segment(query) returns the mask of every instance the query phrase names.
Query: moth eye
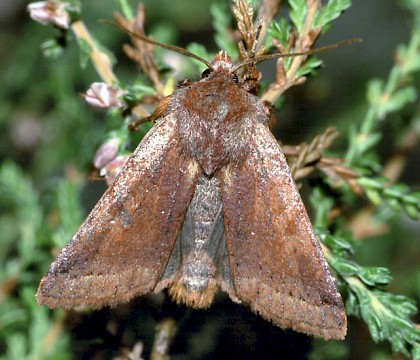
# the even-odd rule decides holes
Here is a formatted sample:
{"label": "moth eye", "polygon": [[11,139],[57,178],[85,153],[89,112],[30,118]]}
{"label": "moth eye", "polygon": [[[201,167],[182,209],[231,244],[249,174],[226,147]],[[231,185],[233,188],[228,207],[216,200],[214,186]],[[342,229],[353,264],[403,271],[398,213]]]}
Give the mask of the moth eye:
{"label": "moth eye", "polygon": [[207,70],[204,70],[201,76],[202,79],[207,77],[211,74],[211,70],[209,69],[205,69]]}
{"label": "moth eye", "polygon": [[239,81],[238,76],[235,74],[233,74],[232,79],[234,83],[238,83]]}

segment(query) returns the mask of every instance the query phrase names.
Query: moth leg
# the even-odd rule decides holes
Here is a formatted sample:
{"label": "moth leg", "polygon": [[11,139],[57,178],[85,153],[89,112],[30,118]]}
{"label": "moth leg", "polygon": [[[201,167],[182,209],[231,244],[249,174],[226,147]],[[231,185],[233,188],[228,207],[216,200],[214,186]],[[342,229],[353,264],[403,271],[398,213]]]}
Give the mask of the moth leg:
{"label": "moth leg", "polygon": [[167,113],[167,109],[171,100],[171,96],[167,96],[167,97],[160,101],[153,113],[149,116],[138,119],[133,120],[128,126],[129,131],[136,131],[140,125],[146,122],[150,122],[155,123],[157,119],[161,118]]}

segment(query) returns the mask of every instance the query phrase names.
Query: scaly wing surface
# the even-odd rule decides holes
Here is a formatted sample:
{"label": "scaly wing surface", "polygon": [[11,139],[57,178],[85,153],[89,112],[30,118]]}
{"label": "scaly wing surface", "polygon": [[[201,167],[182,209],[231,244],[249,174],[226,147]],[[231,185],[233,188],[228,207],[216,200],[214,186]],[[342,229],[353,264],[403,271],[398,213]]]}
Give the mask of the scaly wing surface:
{"label": "scaly wing surface", "polygon": [[186,211],[193,195],[199,171],[198,165],[191,160],[185,158],[179,146],[176,118],[168,116],[155,126],[145,137],[128,161],[115,181],[104,194],[70,242],[63,250],[42,280],[37,295],[38,302],[53,308],[58,307],[71,308],[85,306],[96,308],[128,301],[135,296],[151,292],[162,276],[183,223]]}
{"label": "scaly wing surface", "polygon": [[343,303],[313,229],[300,195],[292,178],[284,156],[274,137],[264,125],[257,125],[253,140],[245,161],[228,164],[220,174],[227,246],[230,259],[230,266],[236,295],[256,312],[283,328],[292,328],[298,331],[328,339],[332,338],[343,339],[346,333],[346,318]]}

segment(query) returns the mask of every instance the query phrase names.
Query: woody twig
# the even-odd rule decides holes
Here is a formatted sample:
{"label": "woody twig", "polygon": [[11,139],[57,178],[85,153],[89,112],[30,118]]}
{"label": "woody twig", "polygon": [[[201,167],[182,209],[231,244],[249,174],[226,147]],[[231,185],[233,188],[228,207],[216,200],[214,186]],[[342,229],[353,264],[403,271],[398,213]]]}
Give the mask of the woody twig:
{"label": "woody twig", "polygon": [[322,153],[325,149],[329,148],[337,137],[339,133],[333,128],[327,128],[322,134],[318,135],[312,140],[310,144],[303,144],[296,146],[290,146],[282,145],[283,152],[290,160],[290,166],[292,174],[295,180],[299,180],[307,176],[316,169],[320,170],[336,183],[340,181],[344,181],[348,183],[355,193],[360,194],[361,191],[355,180],[360,176],[356,171],[344,165],[344,159],[331,157],[327,157]]}

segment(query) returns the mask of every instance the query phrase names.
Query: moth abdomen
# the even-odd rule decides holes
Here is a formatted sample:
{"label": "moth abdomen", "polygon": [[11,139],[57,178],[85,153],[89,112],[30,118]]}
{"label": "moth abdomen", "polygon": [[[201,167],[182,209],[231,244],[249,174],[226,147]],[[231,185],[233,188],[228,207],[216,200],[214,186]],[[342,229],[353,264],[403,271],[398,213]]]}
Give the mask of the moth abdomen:
{"label": "moth abdomen", "polygon": [[157,286],[158,290],[170,284],[169,293],[175,301],[184,303],[193,307],[207,307],[211,304],[218,285],[222,285],[226,288],[226,283],[231,284],[228,260],[226,254],[226,239],[224,233],[224,227],[220,184],[217,177],[202,174],[198,179],[193,197],[187,211],[180,235],[176,243],[161,281]]}

